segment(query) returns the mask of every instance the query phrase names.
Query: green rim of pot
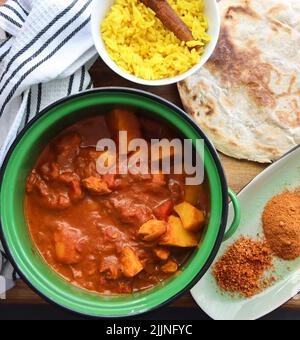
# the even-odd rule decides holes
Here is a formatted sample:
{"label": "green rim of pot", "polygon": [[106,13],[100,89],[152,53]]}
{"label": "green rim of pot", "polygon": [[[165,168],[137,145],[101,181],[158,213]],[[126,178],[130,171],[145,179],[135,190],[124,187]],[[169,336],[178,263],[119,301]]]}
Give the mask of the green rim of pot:
{"label": "green rim of pot", "polygon": [[217,166],[207,146],[205,148],[205,167],[209,182],[211,193],[211,217],[207,231],[199,249],[195,250],[190,259],[182,269],[182,273],[150,289],[130,295],[114,296],[105,296],[89,292],[73,286],[48,267],[35,248],[30,238],[24,216],[24,205],[25,179],[42,149],[49,140],[57,134],[58,129],[63,129],[63,122],[75,112],[87,110],[91,107],[114,104],[131,106],[152,112],[168,121],[181,131],[183,135],[194,141],[202,137],[196,128],[178,112],[156,100],[132,93],[113,92],[92,92],[73,97],[64,102],[59,103],[40,116],[28,129],[13,149],[7,162],[3,176],[0,196],[2,233],[7,248],[13,261],[26,280],[32,287],[49,300],[67,309],[84,315],[106,317],[113,317],[133,315],[145,312],[164,304],[178,294],[194,280],[207,262],[216,244],[220,230],[223,209],[222,186]]}

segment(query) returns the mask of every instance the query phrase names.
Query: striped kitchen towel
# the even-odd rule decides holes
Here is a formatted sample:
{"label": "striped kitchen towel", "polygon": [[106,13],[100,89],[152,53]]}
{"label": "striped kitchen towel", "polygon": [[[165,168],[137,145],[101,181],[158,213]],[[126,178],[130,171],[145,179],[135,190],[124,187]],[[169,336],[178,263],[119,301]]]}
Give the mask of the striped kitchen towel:
{"label": "striped kitchen towel", "polygon": [[[95,60],[96,53],[90,31],[91,0],[7,0],[4,5],[0,6],[0,167],[3,162],[6,153],[20,130],[40,111],[46,106],[63,97],[83,90],[93,86],[88,71]],[[6,288],[10,288],[13,280],[13,271],[6,258],[0,244],[0,275],[5,276],[7,280]],[[3,288],[0,283],[0,295]]]}

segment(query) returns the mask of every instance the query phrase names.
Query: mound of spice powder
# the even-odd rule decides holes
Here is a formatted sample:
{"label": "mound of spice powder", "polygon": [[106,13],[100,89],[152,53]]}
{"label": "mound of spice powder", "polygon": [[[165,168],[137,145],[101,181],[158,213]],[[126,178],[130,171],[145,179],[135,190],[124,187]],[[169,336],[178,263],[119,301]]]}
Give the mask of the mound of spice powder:
{"label": "mound of spice powder", "polygon": [[274,197],[270,200],[265,208],[263,215],[263,225],[265,236],[271,248],[275,255],[284,260],[293,260],[300,257],[300,194],[297,192],[289,192],[287,191]]}
{"label": "mound of spice powder", "polygon": [[218,284],[223,291],[235,294],[239,294],[245,297],[251,297],[261,292],[265,288],[271,284],[274,279],[273,277],[266,278],[266,273],[273,270],[272,254],[271,250],[265,241],[255,240],[248,238],[242,237],[229,247],[222,257],[218,260],[213,269],[213,274]]}

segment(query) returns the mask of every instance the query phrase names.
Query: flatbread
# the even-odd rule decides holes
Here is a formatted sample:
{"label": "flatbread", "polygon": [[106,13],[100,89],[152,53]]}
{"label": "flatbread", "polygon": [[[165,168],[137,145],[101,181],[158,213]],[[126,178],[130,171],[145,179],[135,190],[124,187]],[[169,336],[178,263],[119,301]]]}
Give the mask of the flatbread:
{"label": "flatbread", "polygon": [[179,91],[185,108],[194,118],[215,144],[218,150],[232,157],[266,163],[276,160],[300,142],[300,0],[223,0],[219,3],[222,17],[222,27],[221,34],[217,48],[209,62],[197,73],[179,84]]}

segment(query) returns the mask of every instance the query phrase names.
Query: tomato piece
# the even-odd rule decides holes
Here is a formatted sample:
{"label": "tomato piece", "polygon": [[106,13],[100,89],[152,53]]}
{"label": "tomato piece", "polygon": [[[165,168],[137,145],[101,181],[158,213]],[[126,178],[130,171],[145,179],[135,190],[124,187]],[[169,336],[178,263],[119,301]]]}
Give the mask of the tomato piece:
{"label": "tomato piece", "polygon": [[172,213],[174,208],[174,205],[172,200],[168,200],[166,201],[157,207],[155,208],[153,212],[156,218],[160,220],[164,220],[166,221]]}

